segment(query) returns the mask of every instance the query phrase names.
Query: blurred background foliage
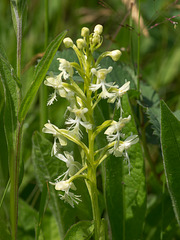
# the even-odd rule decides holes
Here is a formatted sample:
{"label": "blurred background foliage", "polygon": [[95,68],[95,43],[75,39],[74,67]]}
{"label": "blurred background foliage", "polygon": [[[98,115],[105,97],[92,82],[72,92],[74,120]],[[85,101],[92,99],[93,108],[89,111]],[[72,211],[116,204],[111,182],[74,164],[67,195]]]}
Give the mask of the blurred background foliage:
{"label": "blurred background foliage", "polygon": [[[121,61],[127,64],[133,69],[136,75],[138,71],[138,50],[140,54],[140,60],[139,64],[140,72],[140,78],[144,87],[144,95],[149,94],[149,87],[146,91],[144,83],[149,85],[158,92],[159,97],[164,99],[173,111],[180,109],[180,27],[178,23],[180,18],[180,2],[173,0],[143,0],[135,2],[131,6],[128,0],[54,0],[50,0],[49,5],[48,38],[48,42],[65,29],[69,29],[68,36],[75,40],[80,36],[80,30],[83,26],[87,26],[92,30],[96,24],[102,24],[104,28],[104,41],[101,50],[106,50],[121,49],[122,53]],[[37,97],[32,106],[33,114],[28,114],[24,127],[23,159],[24,163],[20,176],[24,176],[20,189],[20,195],[21,199],[19,211],[25,215],[20,214],[19,224],[21,239],[32,239],[30,236],[34,229],[33,222],[37,217],[41,194],[35,179],[34,170],[31,157],[32,147],[32,135],[35,130],[41,131],[39,121],[40,110],[38,105],[39,101]],[[38,59],[42,56],[45,49],[45,0],[32,0],[27,2],[27,8],[24,19],[23,28],[22,57],[22,77],[23,91],[26,92],[31,83],[34,69],[33,66],[37,64]],[[147,166],[148,194],[148,209],[145,230],[145,235],[149,231],[150,227],[155,228],[158,223],[161,228],[160,217],[162,194],[162,180],[164,176],[159,144],[159,138],[151,149],[151,153],[155,170],[157,175],[155,176]],[[11,11],[9,1],[5,0],[0,0],[0,41],[6,52],[9,60],[14,68],[16,63],[16,38],[11,17]],[[2,195],[8,180],[8,163],[2,160],[7,159],[6,145],[4,140],[5,136],[2,124],[0,124],[0,145],[5,153],[0,155],[1,159],[1,170],[0,195]],[[63,121],[57,117],[57,113],[63,116],[66,105],[63,99],[61,104],[55,103],[49,110],[49,117],[55,125],[61,126]],[[51,237],[56,235],[57,229],[54,219],[49,210],[47,210],[42,227],[43,231],[47,231],[46,226],[51,225],[54,229]],[[169,216],[173,218],[168,234],[174,233],[175,224],[175,220],[170,203],[169,197],[163,196],[165,200],[164,205],[170,212]],[[4,98],[2,88],[0,88],[0,109],[2,114]],[[140,16],[141,22],[139,34],[138,26],[139,10],[138,3],[140,3]],[[3,209],[0,213],[4,215],[8,212],[8,206],[4,205]],[[140,49],[138,49],[138,38],[140,38]],[[154,229],[153,237],[158,229]],[[3,122],[1,113],[0,122]],[[8,194],[5,199],[8,203]],[[28,215],[30,220],[25,221]],[[159,239],[154,237],[147,239]],[[65,48],[62,44],[61,50]],[[52,233],[48,232],[46,236]]]}

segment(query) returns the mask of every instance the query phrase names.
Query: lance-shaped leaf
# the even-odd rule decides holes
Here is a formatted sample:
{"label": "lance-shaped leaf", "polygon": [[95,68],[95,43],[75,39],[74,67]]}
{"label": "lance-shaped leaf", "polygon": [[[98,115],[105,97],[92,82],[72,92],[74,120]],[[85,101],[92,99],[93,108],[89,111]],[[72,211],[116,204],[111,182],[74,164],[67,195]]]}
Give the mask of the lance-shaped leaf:
{"label": "lance-shaped leaf", "polygon": [[[14,109],[15,113],[16,116],[17,114],[18,104],[18,100],[19,96],[18,96],[20,89],[19,90],[20,84],[19,80],[13,68],[9,62],[6,56],[6,54],[2,46],[0,44],[0,78],[2,82],[4,87],[4,91],[9,92],[12,103],[12,108]],[[5,97],[7,96],[5,93]]]}
{"label": "lance-shaped leaf", "polygon": [[68,31],[64,31],[64,32],[58,35],[49,45],[45,53],[45,54],[38,64],[35,70],[33,81],[22,102],[20,106],[19,115],[19,120],[21,123],[24,119],[36,94],[44,78],[45,77],[51,63],[56,52],[57,52],[58,48],[60,45],[67,32]]}
{"label": "lance-shaped leaf", "polygon": [[20,90],[17,84],[17,82],[15,78],[15,74],[6,57],[5,53],[1,47],[0,48],[0,78],[2,82],[4,90],[5,103],[4,114],[4,126],[8,151],[8,161],[10,172],[11,185],[10,196],[10,204],[11,228],[12,237],[14,240],[13,236],[15,236],[17,219],[17,189],[18,184],[16,170],[17,172],[18,160],[18,151],[16,152],[17,148],[15,149],[16,144],[17,144],[16,140],[17,126],[17,117],[18,105],[20,97]]}
{"label": "lance-shaped leaf", "polygon": [[3,89],[4,91],[5,105],[3,118],[4,122],[4,127],[7,145],[8,147],[8,155],[9,163],[13,164],[13,159],[15,140],[16,134],[17,114],[18,105],[19,89],[16,80],[17,80],[13,69],[8,61],[6,57],[6,55],[2,47],[0,45],[0,79],[2,82]]}
{"label": "lance-shaped leaf", "polygon": [[173,204],[175,214],[179,225],[180,225],[180,193],[179,189],[180,177],[180,122],[173,114],[167,106],[162,100],[161,103],[161,146],[163,155],[163,159],[164,167],[168,188],[172,201],[172,206]]}
{"label": "lance-shaped leaf", "polygon": [[71,227],[67,233],[64,240],[82,240],[87,239],[87,240],[91,238],[93,234],[94,230],[94,224],[90,221],[81,221]]}
{"label": "lance-shaped leaf", "polygon": [[[129,173],[128,166],[126,162],[123,161],[123,157],[115,158],[114,156],[110,157],[106,163],[106,199],[109,217],[112,231],[112,235],[114,240],[123,239],[130,240],[135,239],[139,239],[142,233],[144,217],[145,217],[146,201],[145,180],[144,163],[141,147],[139,142],[131,146],[128,150],[128,154],[130,159],[131,165],[130,175]],[[132,117],[131,121],[123,128],[123,132],[128,136],[132,133],[136,135],[137,133],[136,127],[131,110],[128,99],[128,95],[124,95],[122,103],[124,111],[123,117],[126,117],[130,114]]]}

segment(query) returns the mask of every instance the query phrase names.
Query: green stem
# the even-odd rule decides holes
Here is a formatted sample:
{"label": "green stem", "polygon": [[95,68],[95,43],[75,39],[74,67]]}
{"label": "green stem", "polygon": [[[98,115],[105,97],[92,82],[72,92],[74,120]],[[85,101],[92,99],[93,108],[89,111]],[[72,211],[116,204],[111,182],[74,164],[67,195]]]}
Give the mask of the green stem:
{"label": "green stem", "polygon": [[21,155],[21,149],[22,131],[22,125],[18,123],[17,129],[16,140],[16,147],[14,157],[13,155],[11,159],[10,170],[11,188],[10,192],[11,198],[10,197],[11,215],[11,225],[12,239],[15,240],[17,239],[17,233],[18,215],[18,203],[19,185],[19,166]]}
{"label": "green stem", "polygon": [[100,231],[101,221],[99,209],[98,198],[98,194],[96,178],[96,168],[93,168],[89,166],[88,171],[88,176],[89,180],[87,182],[88,190],[90,195],[92,208],[94,224],[94,226],[95,240],[99,240],[100,238]]}
{"label": "green stem", "polygon": [[100,238],[100,231],[101,221],[99,208],[98,197],[97,183],[96,176],[96,167],[94,163],[94,141],[93,134],[92,130],[89,130],[88,134],[89,144],[89,161],[90,165],[88,167],[88,171],[87,176],[89,180],[85,182],[87,183],[87,185],[91,200],[93,216],[94,224],[95,240],[99,240]]}

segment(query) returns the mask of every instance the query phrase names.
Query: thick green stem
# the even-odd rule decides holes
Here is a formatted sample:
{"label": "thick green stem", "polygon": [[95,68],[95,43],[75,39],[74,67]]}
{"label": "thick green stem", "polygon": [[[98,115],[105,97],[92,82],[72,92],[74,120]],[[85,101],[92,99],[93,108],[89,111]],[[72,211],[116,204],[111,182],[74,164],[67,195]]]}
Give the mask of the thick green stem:
{"label": "thick green stem", "polygon": [[91,200],[92,210],[93,214],[94,226],[95,240],[99,240],[100,238],[100,231],[101,221],[99,207],[98,198],[98,194],[96,176],[96,167],[94,161],[94,142],[93,133],[91,129],[88,134],[89,142],[89,164],[87,176],[89,180],[87,181],[87,185]]}
{"label": "thick green stem", "polygon": [[17,239],[17,233],[18,215],[18,203],[19,185],[19,166],[21,154],[21,147],[22,129],[22,125],[18,123],[16,137],[16,148],[14,154],[14,156],[12,156],[10,170],[11,187],[11,191],[10,195],[11,195],[10,201],[11,211],[11,225],[12,239],[15,240]]}
{"label": "thick green stem", "polygon": [[91,200],[92,210],[93,214],[94,226],[95,240],[99,240],[100,238],[100,231],[101,221],[99,209],[98,196],[97,184],[96,179],[96,168],[89,167],[88,170],[88,178],[91,180],[87,182],[87,184]]}

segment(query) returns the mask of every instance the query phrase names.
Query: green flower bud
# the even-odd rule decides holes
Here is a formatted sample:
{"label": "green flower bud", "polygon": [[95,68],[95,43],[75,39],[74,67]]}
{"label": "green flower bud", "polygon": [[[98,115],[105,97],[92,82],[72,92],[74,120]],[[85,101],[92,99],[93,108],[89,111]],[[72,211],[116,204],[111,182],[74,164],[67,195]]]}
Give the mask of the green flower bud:
{"label": "green flower bud", "polygon": [[97,45],[100,44],[101,40],[100,35],[97,33],[96,32],[93,36],[91,41],[93,45]]}
{"label": "green flower bud", "polygon": [[63,42],[66,48],[74,47],[73,46],[73,42],[71,38],[68,37],[64,39]]}
{"label": "green flower bud", "polygon": [[89,34],[89,29],[87,27],[83,27],[81,30],[81,36],[83,37],[87,37]]}
{"label": "green flower bud", "polygon": [[76,41],[78,49],[80,49],[80,50],[84,48],[85,46],[86,48],[86,41],[83,39],[77,39],[77,41]]}
{"label": "green flower bud", "polygon": [[120,57],[122,54],[120,50],[114,50],[112,51],[107,55],[111,57],[113,61],[118,61]]}
{"label": "green flower bud", "polygon": [[100,35],[103,31],[103,26],[99,24],[97,25],[96,25],[94,29],[94,33],[99,34]]}

